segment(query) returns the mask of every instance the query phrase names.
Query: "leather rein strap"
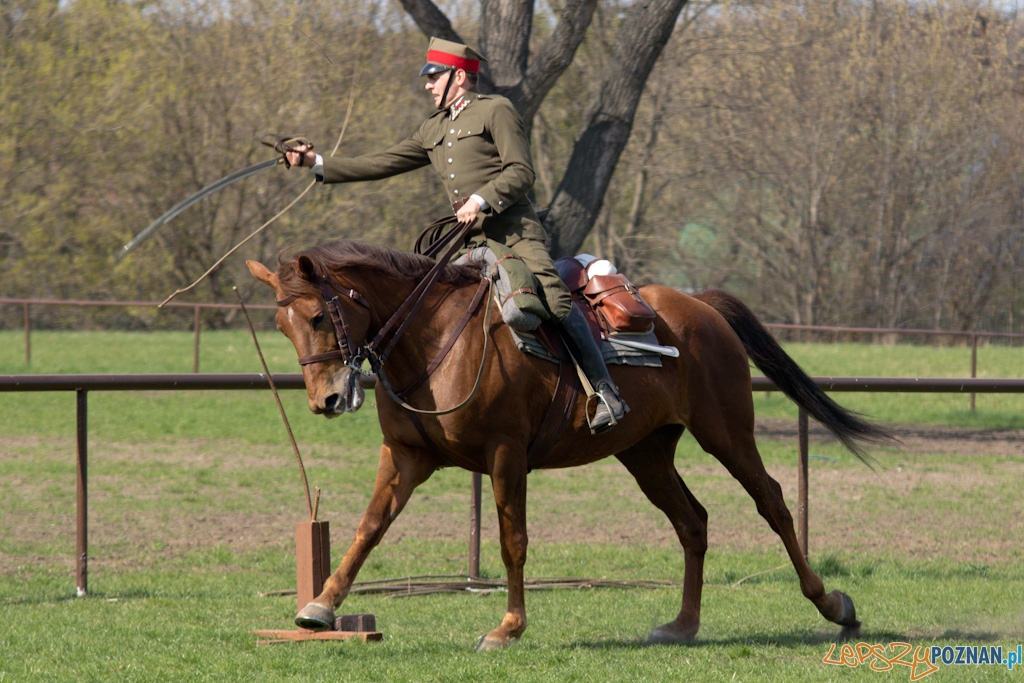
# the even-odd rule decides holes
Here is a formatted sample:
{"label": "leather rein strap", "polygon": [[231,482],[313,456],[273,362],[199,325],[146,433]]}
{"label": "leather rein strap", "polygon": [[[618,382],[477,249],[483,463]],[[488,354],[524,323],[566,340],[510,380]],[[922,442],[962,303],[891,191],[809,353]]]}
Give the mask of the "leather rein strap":
{"label": "leather rein strap", "polygon": [[490,290],[490,280],[482,278],[474,297],[464,313],[460,321],[438,354],[427,367],[416,379],[403,389],[397,392],[399,396],[406,397],[422,385],[433,373],[451,350],[457,340],[468,323],[472,315],[477,309],[484,294]]}
{"label": "leather rein strap", "polygon": [[[443,240],[440,245],[434,243],[429,246],[435,251],[426,254],[432,256],[444,246],[444,241],[451,241],[447,249],[407,298],[380,330],[371,342],[366,347],[372,356],[376,356],[381,366],[424,302],[430,290],[439,278],[453,255],[463,244],[474,223],[458,223],[454,215],[437,220],[428,230],[435,226],[442,226],[452,223],[456,223],[455,227],[447,234],[443,236]],[[390,341],[380,353],[376,351],[387,336],[397,326],[396,330]]]}
{"label": "leather rein strap", "polygon": [[[380,382],[390,397],[411,413],[429,415],[445,415],[461,409],[472,400],[479,388],[483,376],[489,348],[490,338],[488,327],[491,315],[491,305],[495,297],[489,295],[487,306],[482,319],[484,342],[480,365],[479,365],[473,388],[465,399],[453,407],[441,410],[428,410],[418,409],[410,405],[398,394],[411,392],[416,387],[411,387],[399,392],[393,391],[383,371],[383,367],[375,363],[376,355],[371,355],[369,359]],[[491,284],[488,279],[482,278],[481,284],[471,306],[467,311],[455,332],[450,338],[438,358],[433,361],[428,369],[414,384],[418,386],[432,373],[451,349],[471,315],[479,305],[482,293],[490,290]]]}

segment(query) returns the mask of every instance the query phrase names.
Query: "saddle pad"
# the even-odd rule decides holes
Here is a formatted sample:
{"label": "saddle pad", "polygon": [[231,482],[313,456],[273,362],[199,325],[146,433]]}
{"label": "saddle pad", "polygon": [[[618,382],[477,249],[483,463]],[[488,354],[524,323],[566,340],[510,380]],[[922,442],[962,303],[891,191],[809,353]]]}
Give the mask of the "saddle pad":
{"label": "saddle pad", "polygon": [[[606,364],[613,364],[643,367],[661,367],[662,363],[660,354],[640,350],[614,346],[608,342],[601,339],[600,346]],[[509,327],[518,348],[522,351],[551,362],[558,362],[535,334],[516,331]],[[619,334],[614,336],[625,340],[658,345],[659,343],[655,334],[651,332],[640,334]]]}

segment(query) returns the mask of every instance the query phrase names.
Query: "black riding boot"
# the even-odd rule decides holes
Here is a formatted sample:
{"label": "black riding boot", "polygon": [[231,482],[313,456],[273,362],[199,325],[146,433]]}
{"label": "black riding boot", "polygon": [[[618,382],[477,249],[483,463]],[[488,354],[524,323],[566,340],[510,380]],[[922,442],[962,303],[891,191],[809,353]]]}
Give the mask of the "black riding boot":
{"label": "black riding boot", "polygon": [[590,424],[593,433],[598,434],[611,429],[630,409],[620,397],[617,388],[609,374],[599,347],[583,314],[574,302],[569,315],[561,323],[560,328],[563,333],[563,338],[599,397],[597,401],[594,417]]}

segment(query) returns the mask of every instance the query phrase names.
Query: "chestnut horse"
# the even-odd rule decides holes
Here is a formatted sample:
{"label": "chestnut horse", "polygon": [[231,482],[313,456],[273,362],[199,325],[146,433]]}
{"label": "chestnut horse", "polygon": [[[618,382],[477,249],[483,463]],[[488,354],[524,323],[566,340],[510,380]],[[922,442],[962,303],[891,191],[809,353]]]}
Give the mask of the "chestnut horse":
{"label": "chestnut horse", "polygon": [[[333,628],[335,610],[341,605],[372,548],[378,544],[417,486],[442,467],[455,466],[490,476],[497,508],[502,559],[507,572],[507,611],[499,626],[481,638],[478,649],[500,648],[516,641],[525,630],[524,569],[527,553],[527,474],[531,469],[579,466],[614,455],[634,477],[645,496],[668,517],[683,548],[685,561],[681,609],[675,619],[651,631],[648,643],[681,643],[693,641],[699,629],[704,557],[707,545],[707,514],[673,467],[677,441],[688,428],[702,448],[720,461],[755,501],[758,511],[780,537],[798,575],[801,590],[825,619],[843,626],[840,638],[856,635],[859,625],[852,600],[839,590],[828,593],[802,552],[779,484],[767,474],[755,443],[749,358],[786,393],[859,455],[858,442],[884,441],[885,431],[838,406],[811,381],[740,301],[720,291],[691,297],[665,286],[643,286],[642,295],[658,314],[654,328],[660,344],[677,347],[679,358],[664,357],[662,368],[611,366],[611,372],[631,410],[614,429],[595,437],[587,427],[585,400],[577,400],[568,424],[550,451],[528,457],[528,444],[535,438],[551,402],[558,375],[556,364],[521,353],[495,307],[479,305],[481,273],[476,267],[448,265],[395,341],[385,365],[378,370],[377,403],[383,438],[373,494],[348,551],[318,597],[298,612],[297,625],[314,629]],[[351,241],[339,241],[311,248],[279,264],[275,274],[258,262],[247,262],[252,275],[274,289],[278,302],[277,327],[291,340],[299,356],[311,411],[329,418],[358,410],[364,399],[357,372],[369,340],[376,336],[436,262],[431,258]],[[425,381],[424,372],[450,338],[454,344]],[[399,402],[392,388],[414,384],[420,383]],[[388,391],[380,390],[383,373]]]}

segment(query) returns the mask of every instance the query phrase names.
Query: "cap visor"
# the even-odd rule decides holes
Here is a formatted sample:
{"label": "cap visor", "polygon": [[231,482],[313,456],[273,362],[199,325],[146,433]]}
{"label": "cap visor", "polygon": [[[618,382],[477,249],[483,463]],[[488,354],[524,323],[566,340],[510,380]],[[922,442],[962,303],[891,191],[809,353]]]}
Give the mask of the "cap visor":
{"label": "cap visor", "polygon": [[448,70],[453,67],[432,63],[427,63],[421,70],[419,74],[421,76],[426,76]]}

